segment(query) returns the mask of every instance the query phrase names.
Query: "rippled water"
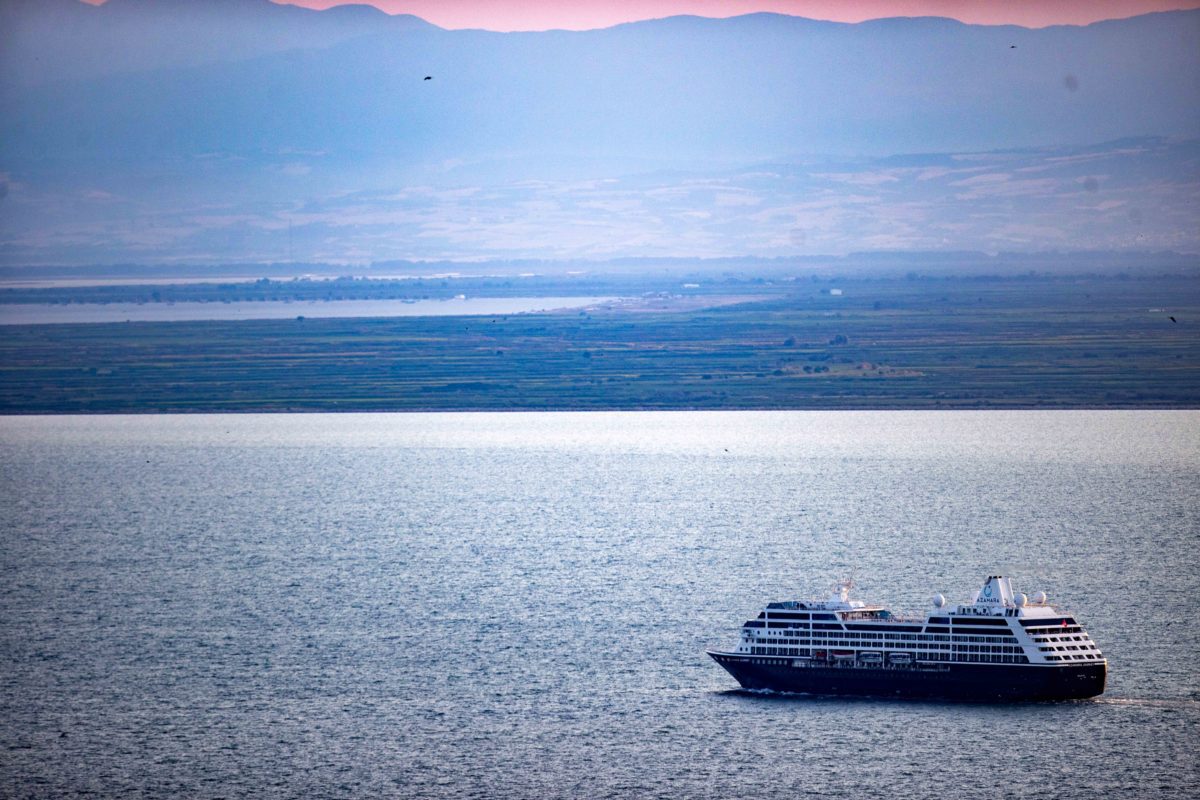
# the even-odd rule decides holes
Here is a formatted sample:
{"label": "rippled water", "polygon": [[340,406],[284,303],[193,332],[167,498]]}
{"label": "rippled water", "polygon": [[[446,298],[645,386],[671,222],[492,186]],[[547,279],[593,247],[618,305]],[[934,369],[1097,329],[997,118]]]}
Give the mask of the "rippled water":
{"label": "rippled water", "polygon": [[[1200,569],[1200,412],[689,412],[685,413],[190,416],[1,418],[0,428],[0,795],[536,797],[965,797],[1192,797],[1200,786],[1197,598]],[[1093,701],[1002,706],[789,697],[744,693],[702,650],[734,643],[736,626],[768,601],[812,596],[852,569],[862,597],[921,612],[935,591],[966,600],[990,572],[1010,574],[1021,591],[1043,590],[1080,617],[1111,662],[1109,692]]]}
{"label": "rippled water", "polygon": [[143,321],[230,320],[290,319],[299,316],[314,318],[453,316],[513,314],[585,307],[615,301],[616,297],[484,297],[414,300],[347,300],[136,303],[0,304],[0,325]]}

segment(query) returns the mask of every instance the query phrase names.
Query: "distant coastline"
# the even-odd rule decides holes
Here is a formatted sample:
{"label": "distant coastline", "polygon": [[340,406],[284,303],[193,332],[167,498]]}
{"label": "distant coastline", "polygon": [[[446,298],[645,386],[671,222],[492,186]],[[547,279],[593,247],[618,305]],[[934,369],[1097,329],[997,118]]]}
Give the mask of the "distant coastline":
{"label": "distant coastline", "polygon": [[[1187,271],[1153,277],[1113,276],[842,278],[716,275],[685,281],[678,276],[593,276],[578,284],[591,296],[634,299],[564,310],[566,292],[541,297],[540,305],[558,312],[405,317],[307,318],[303,304],[264,301],[248,304],[286,310],[287,319],[26,325],[6,325],[0,341],[0,414],[316,411],[746,409],[1200,408],[1200,377],[1195,330],[1200,317],[1200,283]],[[575,279],[545,279],[529,284],[514,281],[507,291],[551,288]],[[490,297],[480,291],[480,302],[529,301],[529,295]],[[277,292],[280,283],[251,283],[246,291]],[[438,292],[460,292],[470,281],[435,287]],[[347,285],[369,293],[381,287],[359,282]],[[107,308],[75,301],[61,308]],[[234,303],[197,303],[220,310]],[[142,308],[174,309],[163,301]],[[0,314],[22,307],[8,303]]]}

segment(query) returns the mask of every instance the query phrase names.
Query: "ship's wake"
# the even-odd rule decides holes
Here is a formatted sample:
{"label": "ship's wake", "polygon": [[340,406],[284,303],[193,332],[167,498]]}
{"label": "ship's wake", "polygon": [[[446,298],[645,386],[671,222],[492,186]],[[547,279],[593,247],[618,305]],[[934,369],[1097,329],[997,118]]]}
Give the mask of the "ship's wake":
{"label": "ship's wake", "polygon": [[1142,698],[1120,697],[1097,697],[1090,701],[1098,704],[1107,705],[1181,710],[1194,711],[1200,711],[1200,699],[1190,698]]}

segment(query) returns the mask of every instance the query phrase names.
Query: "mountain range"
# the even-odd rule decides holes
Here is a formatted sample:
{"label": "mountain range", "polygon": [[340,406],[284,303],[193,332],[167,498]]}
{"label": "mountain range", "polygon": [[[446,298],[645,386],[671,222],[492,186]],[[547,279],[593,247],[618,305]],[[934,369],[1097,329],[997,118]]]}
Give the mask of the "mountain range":
{"label": "mountain range", "polygon": [[[186,220],[217,209],[262,233],[295,227],[305,208],[327,207],[351,196],[397,198],[409,214],[443,209],[453,196],[497,194],[501,217],[536,219],[548,203],[577,206],[575,246],[544,230],[544,253],[533,238],[522,255],[589,256],[598,242],[625,242],[614,255],[636,255],[637,244],[676,255],[716,247],[724,254],[769,227],[770,221],[689,241],[667,230],[615,240],[598,212],[589,240],[588,195],[605,180],[673,187],[675,180],[714,180],[770,163],[812,176],[901,154],[980,154],[1019,151],[1061,157],[1108,142],[1152,141],[1145,164],[1124,157],[1122,182],[1144,167],[1145,179],[1179,185],[1164,194],[1195,209],[1195,139],[1200,136],[1200,12],[1168,12],[1077,27],[974,26],[939,18],[897,18],[846,25],[764,13],[719,20],[680,16],[583,32],[500,33],[441,29],[411,16],[388,16],[370,6],[344,6],[320,12],[258,0],[110,0],[100,7],[69,0],[10,0],[0,13],[0,262],[113,257],[216,258],[244,255],[232,229],[220,247],[187,242],[201,231]],[[371,240],[345,240],[345,260],[397,257],[418,256],[434,236],[430,229],[387,237],[388,203],[379,203]],[[510,253],[470,224],[429,257],[493,257]],[[852,207],[864,185],[821,190]],[[729,198],[678,211],[712,218]],[[852,251],[853,231],[842,231],[828,245]],[[781,253],[812,241],[784,235]],[[798,183],[787,194],[812,200]],[[1185,160],[1165,168],[1164,152]],[[1063,246],[1033,237],[1028,246]],[[107,245],[95,236],[107,224]]]}

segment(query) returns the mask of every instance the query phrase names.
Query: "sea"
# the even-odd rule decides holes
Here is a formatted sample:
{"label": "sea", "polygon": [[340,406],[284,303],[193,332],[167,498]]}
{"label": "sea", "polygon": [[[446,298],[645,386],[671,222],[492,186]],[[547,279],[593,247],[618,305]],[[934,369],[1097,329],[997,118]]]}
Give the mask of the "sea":
{"label": "sea", "polygon": [[[1194,798],[1200,789],[1200,411],[828,411],[0,417],[0,797],[606,798]],[[818,697],[746,692],[704,652],[735,645],[738,627],[770,601],[825,597],[837,579],[853,576],[854,596],[923,615],[936,593],[967,602],[991,573],[1009,575],[1020,592],[1042,591],[1084,624],[1109,661],[1109,689],[1099,698],[1073,702],[982,704]]]}
{"label": "sea", "polygon": [[220,321],[307,318],[425,317],[517,314],[583,308],[614,302],[620,298],[569,296],[545,297],[459,297],[451,299],[405,299],[203,302],[167,302],[137,303],[129,302],[38,304],[0,303],[0,325],[68,324],[122,322],[158,322],[216,320]]}

